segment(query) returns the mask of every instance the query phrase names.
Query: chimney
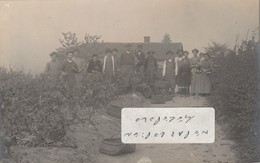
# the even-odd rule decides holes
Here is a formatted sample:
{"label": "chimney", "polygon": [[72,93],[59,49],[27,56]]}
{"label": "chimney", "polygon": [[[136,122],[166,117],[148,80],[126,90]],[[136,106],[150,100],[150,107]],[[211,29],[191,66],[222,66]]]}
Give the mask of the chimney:
{"label": "chimney", "polygon": [[144,43],[150,43],[150,36],[144,36]]}

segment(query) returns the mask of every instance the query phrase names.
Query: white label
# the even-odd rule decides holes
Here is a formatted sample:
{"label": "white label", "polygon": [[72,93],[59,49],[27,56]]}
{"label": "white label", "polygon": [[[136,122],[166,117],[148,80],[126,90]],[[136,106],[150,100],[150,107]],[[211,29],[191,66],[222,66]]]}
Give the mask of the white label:
{"label": "white label", "polygon": [[123,143],[134,143],[138,144],[153,143],[214,143],[215,139],[215,112],[214,108],[208,107],[199,107],[183,108],[124,108],[121,113],[122,117],[121,119],[122,123],[121,130],[121,138]]}

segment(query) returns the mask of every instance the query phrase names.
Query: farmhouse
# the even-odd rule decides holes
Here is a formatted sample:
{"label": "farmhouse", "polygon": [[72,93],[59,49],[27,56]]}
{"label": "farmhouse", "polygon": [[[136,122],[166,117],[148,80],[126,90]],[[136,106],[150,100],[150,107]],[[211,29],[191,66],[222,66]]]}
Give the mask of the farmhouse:
{"label": "farmhouse", "polygon": [[145,36],[147,37],[144,37],[144,42],[127,43],[113,42],[107,42],[87,43],[83,44],[77,47],[74,47],[70,49],[64,51],[60,51],[59,53],[64,54],[68,51],[72,51],[76,49],[80,51],[80,52],[86,60],[89,60],[93,54],[97,54],[101,60],[102,59],[104,58],[105,52],[107,48],[111,49],[116,48],[119,50],[117,58],[118,57],[123,53],[125,49],[125,45],[130,44],[132,48],[133,51],[136,51],[138,45],[142,45],[143,47],[143,52],[147,53],[147,52],[151,50],[155,52],[154,56],[157,60],[159,65],[163,65],[162,64],[166,57],[166,52],[170,50],[170,51],[174,51],[175,56],[178,50],[183,50],[183,44],[180,42],[167,43],[157,42],[150,42],[150,37]]}

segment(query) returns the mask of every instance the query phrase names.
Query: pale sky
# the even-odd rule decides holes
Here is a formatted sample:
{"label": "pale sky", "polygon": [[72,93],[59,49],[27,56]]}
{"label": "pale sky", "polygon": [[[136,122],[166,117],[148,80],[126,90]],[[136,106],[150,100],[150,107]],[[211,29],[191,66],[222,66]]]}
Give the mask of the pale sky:
{"label": "pale sky", "polygon": [[18,67],[23,66],[25,70],[29,70],[32,72],[42,72],[47,61],[49,61],[49,54],[54,51],[59,47],[59,40],[62,36],[61,33],[70,31],[75,32],[80,40],[83,40],[85,33],[102,35],[102,39],[106,42],[143,42],[143,36],[151,36],[151,42],[160,42],[166,32],[169,34],[174,42],[182,42],[185,50],[190,50],[196,47],[201,50],[212,41],[226,43],[232,47],[235,43],[236,35],[240,34],[240,39],[244,38],[259,26],[259,7],[258,0],[155,0],[54,0],[26,0],[20,1],[0,1],[0,64],[5,66],[14,65]]}

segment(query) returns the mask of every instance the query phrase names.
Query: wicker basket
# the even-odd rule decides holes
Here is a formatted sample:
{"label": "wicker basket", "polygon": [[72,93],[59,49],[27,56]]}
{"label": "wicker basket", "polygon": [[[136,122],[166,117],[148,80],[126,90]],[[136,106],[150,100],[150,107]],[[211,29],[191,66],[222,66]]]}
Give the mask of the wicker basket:
{"label": "wicker basket", "polygon": [[131,153],[135,152],[136,148],[136,145],[134,144],[125,144],[121,142],[121,138],[111,138],[109,139],[103,139],[100,146],[99,151],[102,153],[114,156],[114,155],[118,155],[122,154]]}
{"label": "wicker basket", "polygon": [[148,86],[147,86],[142,89],[142,93],[145,98],[151,98],[152,94],[152,91],[150,87]]}
{"label": "wicker basket", "polygon": [[165,102],[165,100],[164,95],[152,95],[151,99],[151,103],[154,104],[164,104]]}
{"label": "wicker basket", "polygon": [[121,114],[122,106],[121,106],[114,104],[110,104],[107,109],[107,114],[113,117],[121,119]]}
{"label": "wicker basket", "polygon": [[164,95],[164,100],[167,101],[172,101],[173,98],[172,95]]}

